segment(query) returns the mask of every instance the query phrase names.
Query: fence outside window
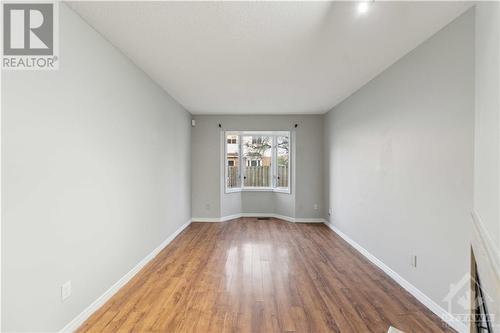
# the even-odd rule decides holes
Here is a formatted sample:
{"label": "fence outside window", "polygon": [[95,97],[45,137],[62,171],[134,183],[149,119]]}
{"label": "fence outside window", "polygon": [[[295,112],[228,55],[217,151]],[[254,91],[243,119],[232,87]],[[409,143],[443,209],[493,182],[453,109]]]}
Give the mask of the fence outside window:
{"label": "fence outside window", "polygon": [[[271,166],[246,166],[243,168],[244,176],[244,187],[271,187]],[[235,166],[228,166],[227,179],[227,188],[238,188],[240,182],[238,178],[238,172],[239,167]],[[276,187],[280,188],[284,188],[288,187],[288,166],[278,166],[277,174]]]}

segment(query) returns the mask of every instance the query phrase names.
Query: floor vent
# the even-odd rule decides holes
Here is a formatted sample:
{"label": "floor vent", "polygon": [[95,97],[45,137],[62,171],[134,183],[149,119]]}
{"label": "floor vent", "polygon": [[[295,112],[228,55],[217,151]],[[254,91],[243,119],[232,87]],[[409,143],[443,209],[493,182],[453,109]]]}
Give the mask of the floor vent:
{"label": "floor vent", "polygon": [[257,220],[270,220],[270,217],[257,217]]}

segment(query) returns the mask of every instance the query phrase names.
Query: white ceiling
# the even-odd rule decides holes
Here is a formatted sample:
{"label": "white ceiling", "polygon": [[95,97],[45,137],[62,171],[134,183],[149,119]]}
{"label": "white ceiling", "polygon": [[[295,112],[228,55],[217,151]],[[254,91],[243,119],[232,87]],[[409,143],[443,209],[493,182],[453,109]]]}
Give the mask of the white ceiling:
{"label": "white ceiling", "polygon": [[366,15],[360,15],[354,2],[138,2],[73,2],[69,5],[92,26],[134,62],[189,111],[195,114],[309,114],[326,112],[469,8],[472,4],[463,2],[374,2]]}

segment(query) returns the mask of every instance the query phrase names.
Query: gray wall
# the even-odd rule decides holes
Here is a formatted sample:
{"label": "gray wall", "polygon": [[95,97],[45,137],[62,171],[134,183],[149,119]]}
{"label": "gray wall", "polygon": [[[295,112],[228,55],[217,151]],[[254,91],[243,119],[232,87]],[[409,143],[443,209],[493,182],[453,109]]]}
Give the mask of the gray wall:
{"label": "gray wall", "polygon": [[[472,202],[474,81],[474,12],[469,11],[403,58],[327,114],[325,121],[326,176],[329,180],[326,192],[327,202],[333,211],[330,221],[351,238],[444,308],[446,304],[443,300],[449,290],[450,284],[458,282],[469,270],[470,214]],[[418,255],[418,268],[410,267],[411,255]]]}
{"label": "gray wall", "polygon": [[[2,205],[2,315],[4,331],[57,332],[190,218],[190,115],[66,6],[60,4],[60,69],[56,71],[3,72],[2,97]],[[60,301],[61,285],[68,280],[72,280],[73,294],[66,302]]]}
{"label": "gray wall", "polygon": [[476,85],[475,106],[475,146],[474,181],[474,220],[473,247],[484,294],[488,295],[486,299],[488,310],[496,319],[494,332],[500,332],[500,214],[499,210],[500,194],[500,2],[481,2],[476,5],[475,36],[476,36],[475,51],[476,58],[475,65],[475,81]]}
{"label": "gray wall", "polygon": [[[323,195],[323,185],[322,181],[323,167],[323,136],[322,115],[304,116],[195,116],[196,126],[192,130],[192,194],[192,217],[197,218],[217,218],[242,213],[263,213],[276,214],[300,218],[317,218],[322,217]],[[225,130],[292,130],[292,189],[291,194],[264,192],[246,192],[225,194],[222,180],[223,146],[222,133]],[[315,202],[319,207],[318,211],[313,209]],[[218,128],[219,122],[223,126],[222,130]],[[297,129],[293,129],[295,123],[299,125]]]}

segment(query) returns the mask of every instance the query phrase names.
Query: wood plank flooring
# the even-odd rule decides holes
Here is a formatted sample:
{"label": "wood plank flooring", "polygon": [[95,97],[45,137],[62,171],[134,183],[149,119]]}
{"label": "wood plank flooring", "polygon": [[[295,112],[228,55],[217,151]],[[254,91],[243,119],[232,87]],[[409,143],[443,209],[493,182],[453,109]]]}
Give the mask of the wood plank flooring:
{"label": "wood plank flooring", "polygon": [[224,223],[193,223],[123,288],[79,328],[79,332],[334,332],[386,332],[391,325],[406,332],[453,332],[425,307],[323,224],[309,224],[291,223],[275,219],[259,220],[252,218],[242,218]]}

